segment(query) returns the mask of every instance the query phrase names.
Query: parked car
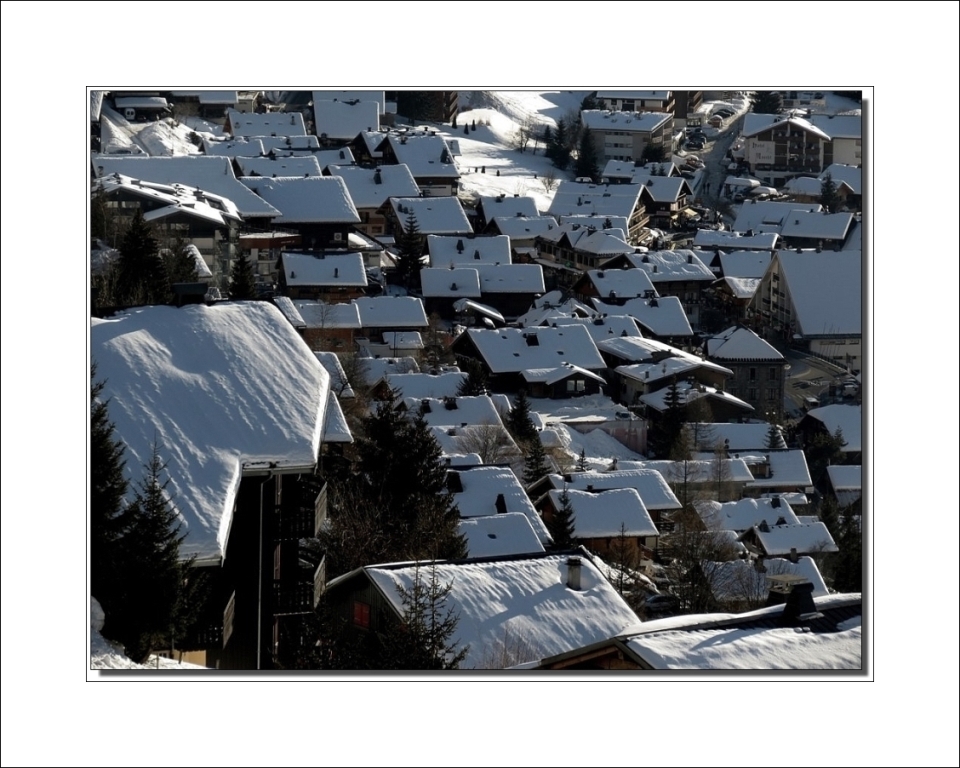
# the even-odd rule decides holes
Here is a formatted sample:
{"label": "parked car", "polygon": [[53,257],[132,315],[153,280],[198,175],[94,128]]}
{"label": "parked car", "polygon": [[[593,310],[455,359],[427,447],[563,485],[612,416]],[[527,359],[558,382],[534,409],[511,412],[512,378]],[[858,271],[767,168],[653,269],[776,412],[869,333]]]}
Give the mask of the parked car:
{"label": "parked car", "polygon": [[701,139],[690,139],[684,145],[686,149],[699,150],[704,150],[706,142]]}

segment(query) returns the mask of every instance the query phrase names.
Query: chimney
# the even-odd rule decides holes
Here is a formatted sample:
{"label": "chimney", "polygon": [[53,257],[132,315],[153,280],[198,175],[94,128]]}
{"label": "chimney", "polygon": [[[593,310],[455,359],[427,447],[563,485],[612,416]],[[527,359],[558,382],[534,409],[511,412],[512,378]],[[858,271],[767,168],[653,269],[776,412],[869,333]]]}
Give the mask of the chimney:
{"label": "chimney", "polygon": [[581,576],[582,562],[580,557],[569,557],[566,563],[568,569],[567,574],[567,579],[566,584],[568,588],[577,591],[581,591]]}
{"label": "chimney", "polygon": [[788,558],[791,563],[798,564],[799,559],[796,547],[791,547],[790,552]]}
{"label": "chimney", "polygon": [[779,508],[780,506],[780,497],[778,496],[774,496],[771,501],[771,507],[774,508]]}
{"label": "chimney", "polygon": [[503,492],[499,493],[496,498],[495,503],[496,510],[497,514],[507,514],[507,509]]}
{"label": "chimney", "polygon": [[586,488],[587,492],[593,492],[594,488],[593,484],[587,484]]}
{"label": "chimney", "polygon": [[813,584],[805,582],[795,584],[787,598],[782,614],[778,622],[782,626],[790,626],[795,627],[822,616],[817,610],[813,597]]}
{"label": "chimney", "polygon": [[693,255],[692,253],[688,253],[687,258],[687,263],[692,265]]}

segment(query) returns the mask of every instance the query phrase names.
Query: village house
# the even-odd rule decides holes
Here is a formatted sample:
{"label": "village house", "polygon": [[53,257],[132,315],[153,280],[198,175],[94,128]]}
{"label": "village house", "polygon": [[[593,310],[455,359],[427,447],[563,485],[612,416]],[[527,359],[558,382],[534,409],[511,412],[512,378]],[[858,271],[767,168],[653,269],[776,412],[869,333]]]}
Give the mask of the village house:
{"label": "village house", "polygon": [[408,168],[404,165],[385,166],[373,169],[354,166],[333,164],[326,167],[326,173],[342,179],[360,218],[360,223],[355,226],[358,231],[375,238],[386,234],[388,229],[388,220],[386,212],[389,207],[389,199],[395,197],[416,197],[420,192]]}
{"label": "village house", "polygon": [[598,157],[603,161],[611,159],[631,161],[662,160],[667,158],[672,150],[672,137],[674,130],[673,115],[667,112],[642,112],[591,110],[581,110],[581,122],[592,133]]}
{"label": "village house", "polygon": [[380,118],[380,104],[379,100],[343,99],[318,99],[315,92],[313,103],[314,126],[313,131],[323,147],[338,147],[348,145],[363,130],[379,126]]}
{"label": "village house", "polygon": [[727,392],[737,396],[751,405],[758,414],[767,414],[776,419],[782,418],[786,369],[786,360],[780,352],[746,327],[734,326],[704,341],[704,349],[707,359],[731,369],[733,377],[726,385]]}
{"label": "village house", "polygon": [[504,194],[494,196],[490,195],[480,195],[477,203],[475,227],[476,231],[484,231],[494,218],[498,217],[513,218],[518,217],[535,218],[541,216],[536,206],[536,202],[533,197],[516,195],[509,197]]}
{"label": "village house", "polygon": [[401,164],[407,165],[418,185],[421,193],[424,197],[456,196],[460,177],[454,158],[445,139],[434,131],[405,131],[400,133],[392,132],[383,136],[375,151],[381,155],[380,165]]}
{"label": "village house", "polygon": [[680,299],[674,295],[665,297],[639,298],[629,299],[619,305],[610,304],[603,300],[595,298],[592,301],[597,312],[609,315],[628,315],[634,319],[646,337],[673,344],[686,343],[694,333]]}
{"label": "village house", "polygon": [[278,289],[280,294],[295,300],[310,300],[328,303],[344,303],[363,296],[368,283],[362,255],[358,253],[300,253],[284,250],[279,256],[277,266],[279,276]]}
{"label": "village house", "polygon": [[243,137],[258,137],[263,136],[284,137],[303,136],[307,135],[306,127],[302,115],[294,112],[288,113],[275,112],[271,113],[244,113],[233,110],[228,110],[226,119],[223,125],[224,132],[236,138]]}
{"label": "village house", "polygon": [[751,175],[777,188],[783,186],[790,177],[811,173],[818,174],[834,161],[832,137],[808,119],[786,115],[757,114],[752,112],[745,115],[742,129],[744,161],[749,167]]}
{"label": "village house", "polygon": [[644,191],[644,186],[639,184],[616,184],[598,185],[564,180],[559,183],[552,202],[547,212],[559,221],[562,217],[588,215],[602,219],[617,217],[627,220],[626,240],[630,243],[639,244],[645,233],[649,218],[646,204],[650,195]]}

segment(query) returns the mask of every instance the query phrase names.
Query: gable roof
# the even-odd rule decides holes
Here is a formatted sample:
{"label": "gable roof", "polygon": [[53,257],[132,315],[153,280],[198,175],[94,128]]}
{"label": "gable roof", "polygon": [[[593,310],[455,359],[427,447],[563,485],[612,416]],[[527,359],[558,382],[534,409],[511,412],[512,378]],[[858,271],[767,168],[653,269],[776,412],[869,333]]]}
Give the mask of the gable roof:
{"label": "gable roof", "polygon": [[178,184],[163,184],[135,179],[117,173],[113,173],[94,180],[93,190],[108,196],[118,194],[137,197],[156,206],[151,209],[143,212],[145,221],[155,221],[172,216],[189,216],[211,224],[227,226],[230,221],[241,222],[241,216],[233,202],[228,198]]}
{"label": "gable roof", "polygon": [[680,299],[674,296],[668,296],[650,299],[636,298],[627,301],[621,306],[608,305],[594,297],[592,302],[598,311],[610,314],[626,314],[634,318],[642,329],[656,336],[692,336],[693,332]]}
{"label": "gable roof", "polygon": [[823,213],[823,207],[817,203],[805,203],[773,201],[758,201],[751,198],[741,206],[734,224],[733,229],[739,232],[763,232],[780,234],[782,227],[789,217],[804,211],[810,213]]}
{"label": "gable roof", "polygon": [[706,350],[709,357],[720,360],[729,361],[774,361],[778,362],[784,360],[783,355],[771,345],[749,329],[742,326],[734,326],[706,340]]}
{"label": "gable roof", "polygon": [[194,187],[231,200],[243,217],[276,217],[280,212],[273,206],[252,192],[235,177],[230,158],[223,156],[207,156],[201,155],[169,157],[132,156],[120,157],[97,155],[93,162],[100,176],[116,173],[137,179],[164,184],[180,184],[186,187]]}
{"label": "gable roof", "polygon": [[214,156],[241,157],[259,157],[265,154],[261,139],[243,137],[233,140],[227,140],[203,136],[203,148],[205,155]]}
{"label": "gable roof", "polygon": [[806,416],[821,422],[830,434],[834,434],[838,428],[842,430],[842,434],[846,444],[841,451],[848,453],[861,452],[862,432],[862,405],[832,404],[827,406],[811,409]]}
{"label": "gable roof", "polygon": [[427,409],[421,414],[429,427],[442,426],[494,425],[502,426],[503,422],[493,400],[487,395],[480,396],[455,396],[448,399],[404,397],[402,401],[408,412],[412,414],[419,413],[422,406]]}
{"label": "gable roof", "polygon": [[400,164],[382,166],[376,169],[345,165],[329,165],[326,170],[333,176],[342,178],[356,209],[378,209],[392,197],[418,196],[419,189],[407,166]]}
{"label": "gable roof", "polygon": [[302,136],[307,134],[302,114],[297,112],[283,113],[244,113],[233,110],[227,110],[228,131],[235,137],[248,136]]}
{"label": "gable roof", "polygon": [[510,237],[504,235],[488,236],[464,237],[431,234],[427,236],[427,249],[430,256],[430,265],[436,267],[445,267],[451,264],[459,266],[478,267],[482,265],[511,265]]}
{"label": "gable roof", "polygon": [[[660,535],[638,493],[634,488],[609,489],[598,493],[575,490],[567,490],[573,512],[575,537],[585,539],[616,537],[622,534],[631,537],[652,537]],[[555,489],[548,492],[555,509],[562,506],[561,496],[564,491]]]}
{"label": "gable roof", "polygon": [[456,235],[471,234],[473,230],[457,197],[443,196],[445,197],[417,197],[391,198],[390,203],[401,231],[406,231],[408,214],[412,213],[416,218],[419,231],[425,234],[445,234]]}
{"label": "gable roof", "polygon": [[720,252],[720,258],[721,270],[725,278],[733,277],[740,278],[761,279],[768,269],[772,259],[772,253],[765,251],[758,251],[738,250],[731,252]]}
{"label": "gable roof", "polygon": [[362,255],[358,253],[339,253],[320,256],[308,253],[297,253],[284,250],[279,257],[287,285],[292,286],[359,287],[366,287],[368,283]]}
{"label": "gable roof", "polygon": [[739,537],[741,541],[756,540],[764,555],[770,556],[789,555],[794,548],[798,553],[818,553],[839,551],[825,524],[820,522],[791,525],[777,525],[761,524],[753,526]]}
{"label": "gable roof", "polygon": [[749,236],[739,231],[720,231],[699,229],[694,238],[694,246],[698,248],[734,248],[742,250],[765,250],[772,251],[776,246],[779,236],[778,232],[758,232]]}
{"label": "gable roof", "polygon": [[845,465],[832,465],[827,467],[827,472],[830,484],[836,496],[841,507],[846,507],[854,503],[862,497],[862,465],[851,466]]}
{"label": "gable roof", "polygon": [[595,269],[586,271],[586,279],[594,285],[600,297],[605,298],[632,298],[641,297],[651,292],[656,293],[650,277],[644,269]]}
{"label": "gable roof", "polygon": [[482,294],[534,293],[539,294],[545,292],[545,286],[542,266],[538,264],[505,264],[501,265],[481,264],[477,267]]}
{"label": "gable roof", "polygon": [[541,553],[546,550],[533,529],[527,516],[519,513],[498,514],[462,519],[459,523],[459,533],[465,537],[467,542],[467,550],[471,557],[507,557],[529,553]]}
{"label": "gable roof", "polygon": [[489,466],[483,466],[458,472],[459,487],[463,490],[455,491],[453,495],[462,518],[469,518],[498,515],[497,498],[502,495],[507,513],[518,513],[527,517],[540,542],[546,545],[552,543],[552,539],[545,525],[528,497],[516,475],[508,468]]}
{"label": "gable roof", "polygon": [[[706,425],[700,425],[709,427],[716,442],[725,443],[729,452],[762,452],[766,449],[767,436],[770,424],[762,422],[753,422],[751,423],[710,423]],[[782,428],[778,427],[780,435],[779,449],[786,449],[787,445],[783,439]]]}
{"label": "gable roof", "polygon": [[670,251],[649,251],[642,253],[634,253],[626,256],[627,260],[637,268],[645,271],[653,283],[677,281],[714,281],[715,277],[711,270],[701,260],[698,252],[687,249],[679,249]]}
{"label": "gable roof", "polygon": [[860,114],[850,115],[840,115],[815,113],[808,118],[809,122],[821,130],[833,139],[844,138],[858,139],[862,137],[862,119]]}
{"label": "gable roof", "polygon": [[279,471],[310,471],[315,465],[324,428],[330,376],[279,310],[266,302],[222,303],[213,306],[145,307],[105,320],[91,320],[91,354],[97,365],[97,377],[106,380],[103,396],[110,399],[110,417],[126,447],[127,478],[139,476],[141,466],[149,460],[155,439],[168,468],[170,496],[175,499],[186,536],[180,551],[184,558],[196,555],[200,561],[218,561],[225,553],[240,476],[274,466]]}
{"label": "gable roof", "polygon": [[355,304],[331,303],[298,300],[294,303],[294,307],[304,323],[306,328],[321,329],[357,329],[361,327],[359,311]]}
{"label": "gable roof", "polygon": [[633,318],[626,315],[605,315],[591,312],[590,316],[584,317],[572,317],[566,315],[547,316],[538,324],[556,326],[583,325],[599,347],[600,342],[608,339],[629,337],[640,338],[641,334]]}
{"label": "gable roof", "polygon": [[547,213],[557,218],[568,215],[621,216],[629,220],[637,205],[644,186],[636,184],[595,185],[564,180],[559,182],[556,192]]}
{"label": "gable roof", "polygon": [[525,217],[511,216],[497,216],[492,219],[498,231],[514,240],[525,240],[534,238],[558,226],[557,221],[550,215]]}
{"label": "gable roof", "polygon": [[273,220],[279,224],[310,223],[360,223],[360,217],[341,177],[310,176],[306,177],[242,177],[241,181],[249,188],[266,200],[281,213]]}
{"label": "gable roof", "polygon": [[552,368],[566,362],[594,371],[603,370],[605,366],[589,333],[583,326],[565,326],[561,328],[543,327],[523,330],[507,328],[496,330],[469,329],[465,332],[493,373],[520,372],[527,368]]}
{"label": "gable roof", "polygon": [[783,239],[794,238],[819,238],[825,240],[844,241],[847,236],[854,221],[854,214],[847,212],[830,213],[820,212],[796,211],[789,214],[784,221],[780,232]]}
{"label": "gable roof", "polygon": [[[687,405],[700,398],[712,398],[746,411],[754,411],[753,406],[738,398],[722,390],[700,384],[685,381],[677,383],[677,391],[681,405]],[[640,396],[640,401],[660,412],[666,410],[666,397],[670,390],[670,386],[660,390]]]}
{"label": "gable roof", "polygon": [[[770,477],[756,477],[747,483],[747,488],[757,489],[790,486],[807,488],[813,486],[804,452],[798,449],[763,452],[770,469]],[[739,453],[750,461],[750,453]]]}
{"label": "gable roof", "polygon": [[236,161],[240,168],[243,176],[288,177],[320,176],[322,172],[321,167],[316,157],[312,154],[304,156],[293,156],[280,158],[262,157],[237,157]]}
{"label": "gable roof", "polygon": [[745,115],[741,135],[745,138],[750,138],[772,128],[795,128],[814,135],[823,140],[830,140],[831,136],[808,119],[783,114],[773,115],[749,112]]}
{"label": "gable roof", "polygon": [[[636,622],[636,616],[585,553],[581,550],[574,553],[581,561],[581,590],[567,587],[569,553],[551,553],[519,558],[504,558],[436,564],[436,575],[439,583],[452,585],[446,604],[460,616],[452,642],[470,648],[461,668],[483,668],[490,651],[506,640],[517,645],[525,661],[569,650],[607,637]],[[398,584],[409,590],[414,584],[416,569],[412,565],[368,567],[364,569],[399,615],[403,610],[397,589]],[[427,569],[420,567],[420,578],[430,578]]]}
{"label": "gable roof", "polygon": [[633,178],[636,182],[642,184],[651,198],[654,202],[671,203],[676,202],[683,195],[693,195],[692,190],[686,179],[680,176],[665,177],[636,174]]}
{"label": "gable roof", "polygon": [[652,468],[641,468],[616,470],[605,472],[577,472],[566,475],[552,474],[548,476],[550,484],[556,489],[562,489],[565,485],[570,490],[586,491],[591,488],[595,491],[605,491],[628,488],[637,491],[646,509],[658,511],[680,509],[682,505],[660,472]]}
{"label": "gable roof", "polygon": [[785,285],[793,305],[798,331],[802,336],[861,335],[861,311],[862,260],[860,251],[822,252],[807,252],[782,251],[776,255]]}
{"label": "gable roof", "polygon": [[362,328],[396,328],[415,327],[426,328],[429,324],[422,301],[418,298],[406,296],[379,296],[358,298],[353,300],[359,311]]}
{"label": "gable roof", "polygon": [[731,530],[739,533],[749,529],[764,520],[775,523],[782,518],[785,524],[799,525],[800,521],[786,500],[769,498],[744,498],[740,500],[722,503],[712,500],[704,500],[694,501],[697,512],[709,530]]}
{"label": "gable roof", "polygon": [[350,384],[347,376],[338,356],[335,352],[327,351],[314,351],[314,355],[327,371],[330,377],[330,381],[331,393],[336,397],[347,399],[354,398],[355,394]]}
{"label": "gable roof", "polygon": [[666,378],[680,377],[701,368],[710,370],[728,377],[733,375],[732,371],[709,361],[700,359],[693,355],[686,354],[681,356],[664,358],[661,362],[651,363],[642,363],[615,367],[615,372],[620,376],[644,382],[654,382]]}
{"label": "gable roof", "polygon": [[527,196],[499,194],[501,195],[479,195],[478,208],[482,208],[485,217],[488,222],[496,217],[527,217],[534,218],[540,215],[534,198]]}
{"label": "gable roof", "polygon": [[833,163],[821,173],[819,179],[822,179],[829,174],[834,182],[846,184],[850,189],[852,193],[858,195],[862,193],[862,170],[860,166],[855,166],[837,163]]}
{"label": "gable roof", "polygon": [[325,100],[315,98],[313,103],[314,123],[314,132],[318,136],[338,141],[348,141],[353,139],[362,131],[378,127],[381,109],[379,101]]}
{"label": "gable roof", "polygon": [[480,276],[477,269],[465,267],[459,268],[423,268],[420,272],[422,294],[425,298],[458,297],[481,298]]}
{"label": "gable roof", "polygon": [[386,385],[399,394],[403,398],[412,398],[419,399],[428,398],[441,399],[445,397],[455,397],[459,387],[467,378],[467,373],[456,371],[446,371],[439,373],[399,373],[389,372],[384,375],[383,380]]}
{"label": "gable roof", "polygon": [[386,139],[398,162],[406,164],[415,178],[441,178],[458,179],[460,175],[447,142],[442,136],[423,133],[410,133],[401,134],[389,133]]}

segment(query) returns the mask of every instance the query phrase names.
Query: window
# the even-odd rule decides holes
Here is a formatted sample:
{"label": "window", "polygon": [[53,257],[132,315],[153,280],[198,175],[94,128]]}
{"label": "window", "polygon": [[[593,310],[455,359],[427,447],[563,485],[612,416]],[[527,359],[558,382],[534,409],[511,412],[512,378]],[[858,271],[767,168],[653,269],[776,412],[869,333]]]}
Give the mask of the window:
{"label": "window", "polygon": [[750,381],[755,381],[757,378],[757,370],[754,366],[749,369],[749,377]]}
{"label": "window", "polygon": [[755,401],[757,400],[757,388],[750,388],[748,391],[748,400]]}
{"label": "window", "polygon": [[778,390],[775,388],[767,388],[767,401],[776,401],[778,398]]}
{"label": "window", "polygon": [[355,601],[353,611],[353,622],[354,626],[366,629],[369,629],[370,625],[370,605],[359,601]]}
{"label": "window", "polygon": [[774,381],[778,380],[779,376],[777,367],[770,367],[768,373],[768,381]]}

